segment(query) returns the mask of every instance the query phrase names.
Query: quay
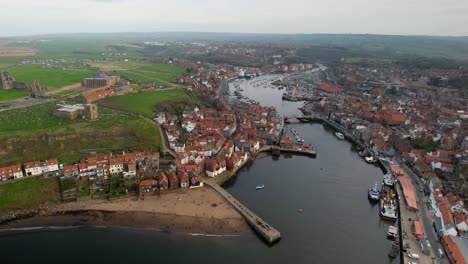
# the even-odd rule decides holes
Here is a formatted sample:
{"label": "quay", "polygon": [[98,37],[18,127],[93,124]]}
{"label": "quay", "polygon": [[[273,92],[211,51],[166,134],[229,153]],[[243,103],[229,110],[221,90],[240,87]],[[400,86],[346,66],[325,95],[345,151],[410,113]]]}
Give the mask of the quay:
{"label": "quay", "polygon": [[225,198],[244,218],[248,223],[264,240],[270,244],[274,243],[281,239],[281,235],[280,232],[268,224],[258,216],[245,206],[236,199],[230,194],[221,187],[215,182],[209,179],[210,180],[205,180],[205,183]]}

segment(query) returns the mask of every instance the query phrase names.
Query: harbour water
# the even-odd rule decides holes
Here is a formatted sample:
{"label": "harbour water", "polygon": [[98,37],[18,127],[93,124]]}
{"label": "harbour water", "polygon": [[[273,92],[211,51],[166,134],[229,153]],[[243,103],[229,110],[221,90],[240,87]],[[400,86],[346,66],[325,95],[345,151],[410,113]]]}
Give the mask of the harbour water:
{"label": "harbour water", "polygon": [[[242,169],[237,176],[227,183],[225,189],[281,232],[283,239],[274,245],[268,246],[255,236],[229,237],[215,237],[162,233],[157,231],[101,228],[91,228],[13,233],[0,233],[0,248],[9,254],[2,254],[2,260],[19,261],[39,261],[80,263],[92,261],[134,262],[169,261],[173,263],[199,262],[210,263],[393,263],[386,254],[391,244],[386,238],[388,223],[379,220],[378,206],[368,203],[366,190],[382,179],[383,173],[377,166],[371,165],[362,160],[349,142],[337,140],[331,130],[319,124],[292,124],[303,139],[318,151],[317,158],[286,155],[280,157],[264,156]],[[282,102],[281,97],[282,90],[252,85],[257,79],[242,82],[243,94],[263,104],[276,106],[282,115],[300,114],[297,109],[302,103]],[[255,190],[257,185],[266,185],[262,190]],[[285,131],[290,134],[288,126]]]}

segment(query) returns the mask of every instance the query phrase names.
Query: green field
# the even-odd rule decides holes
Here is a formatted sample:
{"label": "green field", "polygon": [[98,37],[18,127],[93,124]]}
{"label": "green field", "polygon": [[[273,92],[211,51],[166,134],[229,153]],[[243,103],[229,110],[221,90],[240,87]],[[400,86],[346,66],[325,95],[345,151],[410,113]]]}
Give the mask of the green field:
{"label": "green field", "polygon": [[46,202],[52,202],[56,203],[61,201],[58,179],[56,177],[43,179],[36,177],[31,177],[12,183],[0,185],[0,210],[19,208],[30,208]]}
{"label": "green field", "polygon": [[43,68],[43,65],[19,65],[21,66],[16,66],[9,69],[10,72],[17,81],[26,82],[30,82],[33,80],[39,80],[41,86],[46,86],[51,89],[59,88],[65,86],[81,82],[83,78],[89,77],[93,77],[96,73],[94,71],[74,70],[63,70],[51,69]]}
{"label": "green field", "polygon": [[8,68],[17,64],[21,61],[25,59],[31,58],[29,57],[0,57],[0,69]]}
{"label": "green field", "polygon": [[117,39],[108,38],[99,38],[83,36],[67,37],[50,37],[40,36],[36,38],[27,38],[32,42],[26,43],[11,43],[10,46],[17,47],[24,47],[33,48],[39,50],[39,54],[34,58],[39,59],[72,59],[87,58],[91,59],[109,57],[107,54],[114,52],[126,53],[127,54],[126,58],[141,56],[141,48],[130,45],[130,41],[126,41],[121,38]]}
{"label": "green field", "polygon": [[121,76],[126,78],[133,82],[150,83],[154,83],[168,87],[174,86],[173,82],[177,81],[177,78],[186,72],[186,68],[175,65],[155,63],[143,62],[113,62],[91,63],[92,68],[93,67],[99,68],[105,71],[111,71],[115,75]]}
{"label": "green field", "polygon": [[0,101],[4,101],[13,100],[26,97],[30,95],[30,92],[12,89],[6,90],[0,89]]}
{"label": "green field", "polygon": [[108,105],[120,108],[124,110],[132,112],[141,114],[152,119],[155,115],[155,106],[159,104],[168,103],[172,101],[178,101],[190,100],[190,99],[186,92],[182,89],[173,89],[171,90],[164,90],[145,92],[107,98],[98,102],[101,104]]}
{"label": "green field", "polygon": [[[51,116],[55,105],[50,103],[26,108],[0,112],[0,149],[4,150],[0,155],[0,166],[21,162],[57,158],[64,163],[70,163],[78,161],[86,154],[93,151],[100,153],[107,153],[111,151],[130,150],[147,150],[160,151],[161,145],[159,131],[152,121],[118,111],[103,108],[99,108],[99,119],[91,121],[83,120],[66,121]],[[18,140],[12,145],[6,140],[13,137]],[[31,143],[30,139],[34,139],[34,144]]]}

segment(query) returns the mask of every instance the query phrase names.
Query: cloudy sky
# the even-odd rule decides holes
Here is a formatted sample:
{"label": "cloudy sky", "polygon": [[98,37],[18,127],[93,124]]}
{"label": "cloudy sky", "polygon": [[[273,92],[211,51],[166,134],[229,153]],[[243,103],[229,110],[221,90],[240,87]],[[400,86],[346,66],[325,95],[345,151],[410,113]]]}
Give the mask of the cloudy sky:
{"label": "cloudy sky", "polygon": [[270,33],[359,33],[421,35],[468,35],[468,0],[281,0],[117,0],[0,0],[1,11],[0,20],[0,36],[10,36],[55,33],[96,32],[151,32],[172,31]]}

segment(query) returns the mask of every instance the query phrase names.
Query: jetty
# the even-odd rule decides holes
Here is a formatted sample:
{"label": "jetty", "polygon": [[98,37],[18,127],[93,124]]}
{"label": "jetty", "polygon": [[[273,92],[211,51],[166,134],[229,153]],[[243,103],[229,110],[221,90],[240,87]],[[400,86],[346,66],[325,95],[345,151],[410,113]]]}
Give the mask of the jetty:
{"label": "jetty", "polygon": [[244,218],[247,222],[267,243],[272,244],[276,242],[282,238],[280,232],[271,226],[254,213],[221,187],[218,184],[211,180],[204,180],[205,184],[209,186],[216,191],[226,199]]}

